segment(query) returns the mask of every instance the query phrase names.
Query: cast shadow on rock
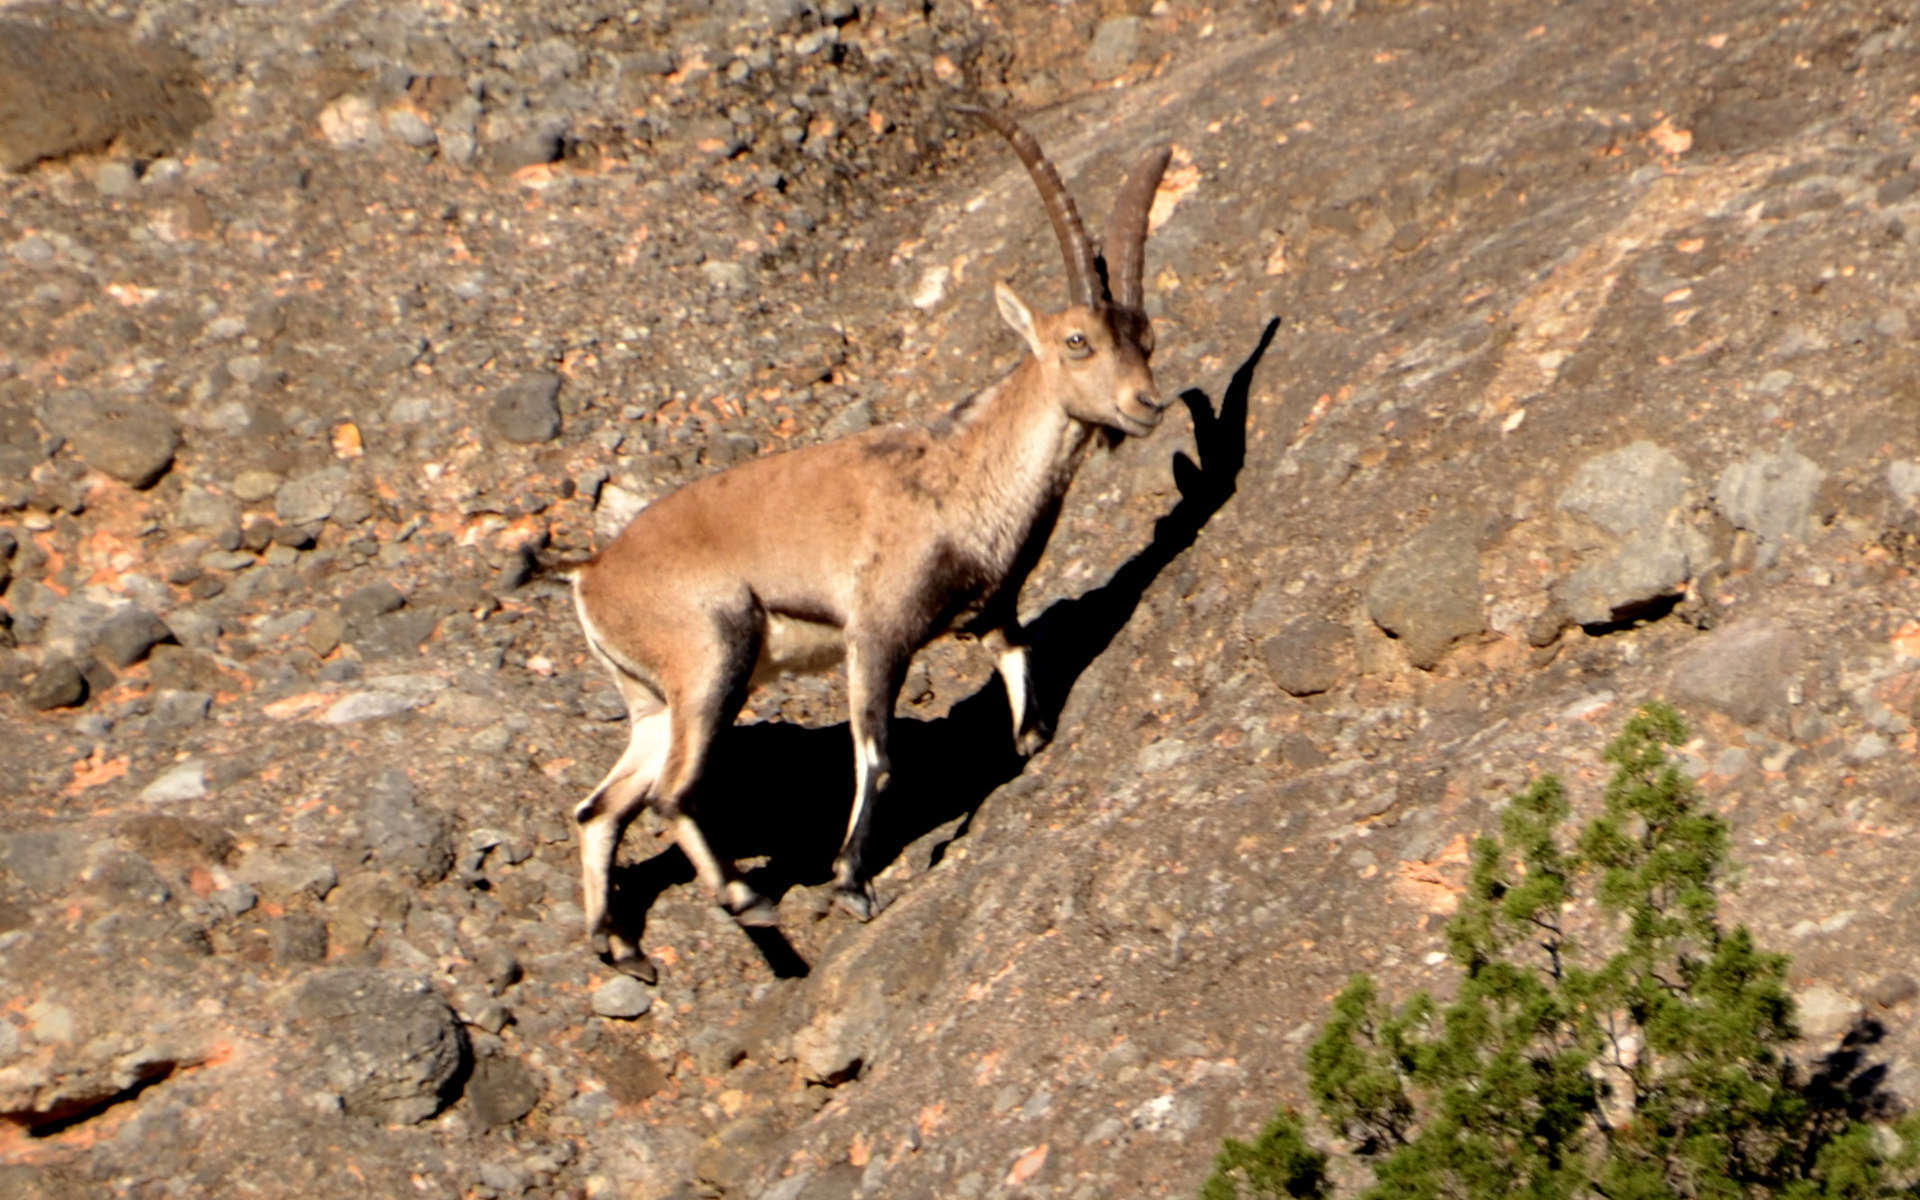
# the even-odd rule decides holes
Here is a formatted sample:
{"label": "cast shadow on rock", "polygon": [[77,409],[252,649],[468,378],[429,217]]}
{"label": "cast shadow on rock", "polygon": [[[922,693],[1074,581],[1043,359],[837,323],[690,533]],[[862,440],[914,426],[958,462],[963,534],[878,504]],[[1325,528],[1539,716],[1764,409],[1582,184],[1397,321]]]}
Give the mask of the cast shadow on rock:
{"label": "cast shadow on rock", "polygon": [[[732,727],[717,740],[697,803],[701,824],[717,854],[730,860],[767,856],[766,864],[748,873],[749,883],[775,903],[788,889],[827,883],[852,801],[853,761],[849,725],[806,727],[771,721]],[[1126,626],[1152,581],[1196,540],[1201,530],[1234,494],[1245,456],[1249,396],[1254,375],[1280,324],[1274,317],[1229,383],[1217,411],[1204,391],[1189,389],[1179,397],[1191,415],[1198,463],[1181,451],[1173,457],[1172,472],[1181,499],[1156,524],[1151,542],[1100,586],[1078,597],[1056,601],[1028,626],[1034,704],[1049,723],[1062,711],[1078,678]],[[977,809],[992,792],[1018,775],[1026,763],[1013,748],[1004,687],[998,676],[935,720],[894,717],[889,739],[892,779],[873,816],[865,861],[876,874],[914,842],[957,818],[954,834],[932,851],[936,863],[952,840],[964,835]],[[639,939],[647,910],[665,888],[693,880],[692,868],[676,847],[614,871],[611,911],[628,935]],[[808,967],[777,928],[746,930],[777,976],[806,975]]]}

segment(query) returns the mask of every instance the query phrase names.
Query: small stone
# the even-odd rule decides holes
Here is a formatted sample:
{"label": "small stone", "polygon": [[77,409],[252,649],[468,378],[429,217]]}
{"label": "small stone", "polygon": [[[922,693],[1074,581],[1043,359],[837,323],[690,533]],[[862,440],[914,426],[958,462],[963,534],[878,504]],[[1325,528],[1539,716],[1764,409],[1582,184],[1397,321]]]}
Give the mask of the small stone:
{"label": "small stone", "polygon": [[645,496],[617,484],[609,483],[601,488],[594,513],[594,530],[603,543],[616,537],[649,502]]}
{"label": "small stone", "polygon": [[350,623],[364,621],[400,609],[405,605],[405,597],[391,582],[381,581],[358,588],[340,604],[340,616]]}
{"label": "small stone", "polygon": [[512,1021],[512,1012],[506,1005],[496,1002],[484,1005],[472,1015],[470,1023],[486,1032],[498,1034]]}
{"label": "small stone", "polygon": [[331,653],[340,643],[345,633],[345,620],[339,613],[330,611],[320,611],[302,632],[301,640],[317,656],[324,657]]}
{"label": "small stone", "polygon": [[533,444],[551,441],[561,433],[561,413],[557,398],[562,384],[562,377],[551,371],[533,371],[495,390],[488,404],[488,418],[497,433],[511,442]]}
{"label": "small stone", "polygon": [[100,628],[94,646],[95,653],[110,665],[118,669],[125,669],[145,659],[156,645],[175,641],[174,634],[163,621],[148,611],[135,607],[127,607],[115,614]]}
{"label": "small stone", "polygon": [[328,951],[328,927],[325,920],[313,913],[292,913],[271,922],[268,932],[269,947],[273,962],[283,965],[311,964],[324,961]]}
{"label": "small stone", "polygon": [[236,918],[257,906],[259,897],[256,889],[247,884],[237,883],[214,891],[207,899],[228,919]]}
{"label": "small stone", "polygon": [[758,443],[750,434],[730,431],[721,433],[710,441],[707,447],[707,460],[710,465],[720,467],[730,466],[753,457],[758,451]]}
{"label": "small stone", "polygon": [[877,424],[877,414],[870,401],[861,399],[839,409],[822,425],[822,437],[836,438],[863,431]]}
{"label": "small stone", "polygon": [[927,268],[915,285],[909,298],[914,306],[924,311],[938,307],[946,298],[952,278],[952,270],[942,264]]}
{"label": "small stone", "polygon": [[1730,747],[1725,749],[1715,758],[1712,770],[1715,774],[1726,777],[1736,777],[1744,773],[1751,764],[1751,757],[1745,749],[1738,747]]}
{"label": "small stone", "polygon": [[1388,554],[1367,585],[1366,600],[1369,617],[1384,630],[1403,641],[1411,664],[1426,671],[1432,669],[1454,641],[1480,632],[1484,625],[1478,544],[1483,522],[1474,516],[1456,516],[1434,520]]}
{"label": "small stone", "polygon": [[79,706],[88,696],[88,684],[80,669],[72,660],[62,657],[45,663],[27,686],[24,697],[29,707],[40,711]]}
{"label": "small stone", "polygon": [[493,943],[480,949],[476,955],[476,964],[486,982],[491,995],[499,996],[522,978],[523,968],[518,958],[510,948]]}
{"label": "small stone", "polygon": [[151,487],[170,467],[179,444],[179,437],[171,422],[157,412],[139,411],[112,415],[81,425],[72,431],[71,440],[75,454],[89,466],[138,489]]}
{"label": "small stone", "polygon": [[384,118],[387,131],[406,145],[422,149],[433,146],[437,142],[437,137],[431,125],[417,112],[409,108],[400,107],[388,110]]}
{"label": "small stone", "polygon": [[646,1013],[651,1007],[652,997],[646,985],[632,976],[620,975],[603,984],[591,994],[591,1010],[597,1015],[612,1019],[633,1019]]}
{"label": "small stone", "polygon": [[113,198],[125,197],[136,188],[137,178],[130,164],[120,161],[111,161],[101,165],[94,173],[93,182],[96,189],[101,195]]}
{"label": "small stone", "polygon": [[1287,734],[1281,739],[1280,748],[1286,764],[1298,771],[1312,770],[1326,765],[1331,759],[1307,734],[1296,731]]}
{"label": "small stone", "polygon": [[404,694],[382,691],[352,693],[331,705],[320,718],[325,724],[342,725],[394,716],[420,706],[420,702]]}
{"label": "small stone", "polygon": [[209,552],[198,559],[198,564],[205,569],[217,571],[239,571],[253,566],[258,560],[254,554],[240,550],[221,550]]}
{"label": "small stone", "polygon": [[232,499],[201,488],[189,488],[183,494],[175,510],[175,517],[180,526],[194,530],[211,531],[238,530],[240,518],[239,505]]}
{"label": "small stone", "polygon": [[1262,642],[1261,652],[1273,682],[1290,695],[1301,697],[1323,693],[1337,685],[1342,675],[1342,656],[1350,643],[1350,634],[1344,626],[1321,617],[1305,617],[1290,623]]}
{"label": "small stone", "polygon": [[498,1163],[482,1162],[474,1170],[479,1183],[488,1193],[498,1196],[519,1196],[529,1190],[531,1182],[528,1172],[515,1165]]}
{"label": "small stone", "polygon": [[564,119],[536,124],[519,129],[489,146],[489,159],[501,170],[511,172],[526,167],[556,162],[565,155],[568,129]]}
{"label": "small stone", "polygon": [[347,95],[334,100],[320,111],[317,122],[321,134],[334,149],[344,150],[366,148],[380,141],[380,127],[377,108],[367,96]]}
{"label": "small stone", "polygon": [[1107,19],[1097,27],[1086,55],[1086,64],[1090,75],[1097,80],[1104,80],[1122,73],[1134,60],[1139,53],[1144,21],[1138,16],[1124,16]]}
{"label": "small stone", "polygon": [[1689,481],[1686,465],[1659,445],[1643,440],[1585,461],[1558,500],[1560,509],[1580,514],[1611,533],[1624,537],[1664,523],[1669,513],[1684,501]]}
{"label": "small stone", "polygon": [[142,789],[138,797],[143,803],[156,806],[171,806],[202,798],[207,794],[207,780],[204,762],[189,760],[168,769]]}
{"label": "small stone", "polygon": [[1910,1001],[1920,994],[1920,984],[1912,976],[1902,972],[1897,972],[1882,977],[1869,989],[1868,999],[1881,1008],[1891,1008]]}
{"label": "small stone", "polygon": [[280,485],[274,493],[275,514],[282,525],[301,526],[325,520],[345,496],[349,480],[348,471],[342,467],[329,467],[304,475]]}
{"label": "small stone", "polygon": [[1846,756],[1849,761],[1856,763],[1865,763],[1883,757],[1891,748],[1886,738],[1876,732],[1869,731],[1856,740],[1848,748]]}
{"label": "small stone", "polygon": [[1797,1022],[1804,1039],[1817,1045],[1834,1042],[1851,1029],[1860,1016],[1861,1009],[1858,1002],[1836,989],[1823,985],[1818,985],[1795,994]]}
{"label": "small stone", "polygon": [[1889,463],[1887,474],[1889,486],[1898,500],[1907,507],[1920,506],[1920,461],[1908,460],[1896,460]]}
{"label": "small stone", "polygon": [[[498,722],[474,732],[468,739],[468,746],[476,753],[490,757],[504,753],[513,744],[514,734],[512,729],[506,722]],[[625,713],[623,702],[620,715]]]}
{"label": "small stone", "polygon": [[454,861],[451,819],[438,809],[418,803],[412,783],[404,771],[394,767],[381,773],[364,792],[361,801],[367,846],[376,860],[401,869],[421,883],[430,884],[446,876]]}
{"label": "small stone", "polygon": [[538,1102],[542,1091],[530,1071],[517,1058],[490,1054],[479,1057],[474,1064],[472,1076],[466,1086],[466,1095],[481,1123],[490,1127],[512,1123],[527,1115]]}
{"label": "small stone", "polygon": [[276,472],[262,469],[247,469],[234,476],[229,489],[237,499],[246,503],[256,503],[274,495],[284,482],[283,477]]}

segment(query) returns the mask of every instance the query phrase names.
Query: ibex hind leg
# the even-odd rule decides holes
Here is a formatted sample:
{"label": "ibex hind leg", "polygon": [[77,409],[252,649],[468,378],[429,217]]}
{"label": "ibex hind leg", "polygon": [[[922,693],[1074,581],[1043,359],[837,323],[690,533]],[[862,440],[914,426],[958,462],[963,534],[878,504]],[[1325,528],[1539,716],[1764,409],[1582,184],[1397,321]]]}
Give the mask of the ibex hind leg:
{"label": "ibex hind leg", "polygon": [[617,930],[610,914],[611,873],[622,835],[648,799],[664,763],[670,739],[671,713],[650,693],[642,696],[623,679],[622,688],[629,702],[631,725],[629,743],[618,762],[589,797],[576,808],[574,816],[580,827],[584,910],[588,935],[596,952],[618,969],[651,983],[658,976],[654,967],[635,943]]}
{"label": "ibex hind leg", "polygon": [[[694,815],[694,799],[716,736],[730,726],[742,705],[759,648],[759,638],[750,631],[736,638],[718,640],[709,650],[707,661],[713,665],[708,678],[673,699],[673,709],[678,715],[659,790],[659,811],[673,821],[676,839],[706,891],[744,926],[772,925],[778,917],[774,906],[735,874],[711,848]],[[754,627],[743,619],[740,626],[749,631]]]}

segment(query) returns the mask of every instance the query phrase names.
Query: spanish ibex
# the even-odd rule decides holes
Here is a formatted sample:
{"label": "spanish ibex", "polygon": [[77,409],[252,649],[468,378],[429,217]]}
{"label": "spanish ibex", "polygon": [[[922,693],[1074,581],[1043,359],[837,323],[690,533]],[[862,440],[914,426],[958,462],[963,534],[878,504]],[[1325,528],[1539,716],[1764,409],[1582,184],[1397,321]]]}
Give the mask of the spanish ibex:
{"label": "spanish ibex", "polygon": [[1011,374],[925,427],[893,425],[754,460],[686,485],[642,510],[607,549],[572,572],[574,602],[590,648],[611,672],[631,714],[630,743],[614,767],[574,813],[581,830],[586,922],[596,950],[614,966],[651,982],[653,965],[608,917],[609,876],[621,834],[645,801],[668,821],[703,885],[744,925],[770,924],[774,908],[714,855],[696,822],[696,796],[710,747],[741,709],[749,686],[785,671],[820,671],[846,659],[857,788],[845,837],[833,867],[839,901],[863,920],[874,911],[862,857],[875,798],[888,782],[887,734],[895,699],[913,653],[948,630],[981,635],[1006,685],[1018,750],[1032,754],[1048,734],[1029,702],[1028,657],[1015,611],[1018,594],[1054,527],[1064,494],[1097,426],[1135,436],[1151,433],[1164,411],[1148,362],[1154,343],[1141,294],[1149,208],[1170,155],[1164,148],[1148,153],[1124,182],[1100,257],[1058,175],[1030,134],[1001,115],[968,109],[1009,140],[1041,194],[1064,255],[1071,303],[1057,314],[1035,313],[1003,282],[995,286],[998,310],[1032,352]]}

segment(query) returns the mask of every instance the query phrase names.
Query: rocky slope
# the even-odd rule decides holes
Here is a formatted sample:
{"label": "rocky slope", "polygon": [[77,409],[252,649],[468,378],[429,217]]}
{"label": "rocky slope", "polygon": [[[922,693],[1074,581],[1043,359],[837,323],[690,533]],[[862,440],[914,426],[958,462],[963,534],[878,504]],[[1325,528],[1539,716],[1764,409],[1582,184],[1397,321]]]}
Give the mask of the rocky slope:
{"label": "rocky slope", "polygon": [[[1591,804],[1602,745],[1640,697],[1674,698],[1697,730],[1686,762],[1736,828],[1737,916],[1794,958],[1809,1057],[1861,1027],[1889,1092],[1920,1097],[1912,969],[1920,700],[1920,174],[1914,167],[1920,37],[1904,5],[1763,0],[1225,5],[851,3],[211,6],[171,0],[124,11],[0,7],[0,61],[46,65],[0,76],[0,432],[0,1183],[10,1195],[1104,1196],[1190,1193],[1220,1138],[1301,1096],[1300,1048],[1349,972],[1430,985],[1466,842],[1532,773],[1556,770]],[[654,831],[632,831],[620,902],[664,969],[653,990],[613,976],[585,952],[568,813],[623,743],[619,698],[588,661],[563,592],[530,576],[528,546],[585,549],[660,491],[752,454],[939,410],[1014,361],[987,295],[997,276],[1038,297],[1060,286],[1050,232],[1006,149],[944,108],[976,94],[1019,108],[1092,209],[1144,143],[1175,145],[1148,259],[1161,385],[1192,418],[1089,462],[1026,598],[1056,742],[1025,764],[1007,747],[1003,696],[970,646],[935,646],[908,680],[876,842],[884,913],[855,926],[821,898],[852,775],[839,688],[812,682],[758,694],[723,750],[712,823],[782,910],[779,931],[750,939],[702,897]]]}

